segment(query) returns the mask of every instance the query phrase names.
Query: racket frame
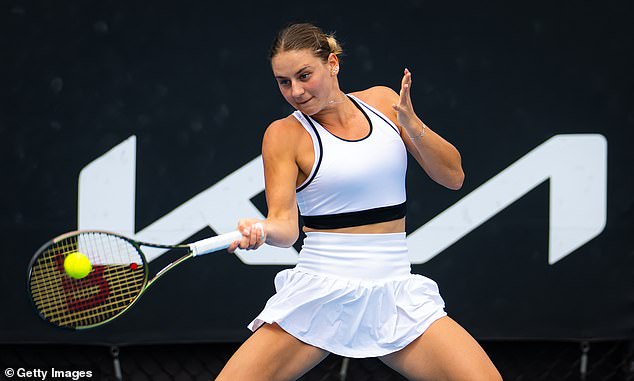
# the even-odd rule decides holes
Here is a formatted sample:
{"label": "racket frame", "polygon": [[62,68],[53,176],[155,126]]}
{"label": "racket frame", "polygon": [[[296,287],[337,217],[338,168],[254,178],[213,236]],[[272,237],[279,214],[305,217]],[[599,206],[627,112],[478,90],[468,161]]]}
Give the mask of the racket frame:
{"label": "racket frame", "polygon": [[[77,230],[62,234],[50,240],[40,247],[33,256],[28,266],[27,287],[31,303],[41,318],[51,324],[63,328],[73,330],[81,330],[93,328],[103,325],[121,316],[134,305],[152,284],[170,270],[184,262],[192,257],[210,253],[214,251],[220,250],[220,247],[214,250],[202,251],[197,250],[198,244],[224,238],[223,242],[227,242],[232,239],[237,238],[242,233],[234,232],[225,234],[188,244],[183,244],[171,245],[151,243],[135,240],[113,232],[102,230]],[[144,273],[143,276],[143,283],[138,293],[128,305],[114,315],[98,323],[74,327],[70,326],[56,324],[42,314],[35,302],[31,288],[32,270],[37,260],[44,251],[65,239],[90,233],[103,234],[115,237],[125,241],[135,248],[141,259]],[[185,249],[189,252],[165,266],[149,280],[149,267],[147,259],[140,246],[164,249]]]}

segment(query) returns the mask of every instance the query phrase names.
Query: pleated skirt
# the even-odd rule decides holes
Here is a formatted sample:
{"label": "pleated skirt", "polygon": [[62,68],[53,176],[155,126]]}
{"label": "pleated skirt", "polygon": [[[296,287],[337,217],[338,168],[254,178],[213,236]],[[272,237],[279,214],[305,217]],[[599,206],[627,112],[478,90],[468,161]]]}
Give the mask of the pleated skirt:
{"label": "pleated skirt", "polygon": [[418,337],[436,320],[446,315],[444,308],[445,304],[434,281],[421,275],[412,274],[406,242],[405,233],[373,234],[351,234],[316,232],[308,232],[296,266],[279,272],[275,278],[275,293],[267,302],[263,310],[248,326],[253,332],[266,323],[277,323],[281,328],[301,341],[341,356],[357,358],[382,356],[402,349]]}

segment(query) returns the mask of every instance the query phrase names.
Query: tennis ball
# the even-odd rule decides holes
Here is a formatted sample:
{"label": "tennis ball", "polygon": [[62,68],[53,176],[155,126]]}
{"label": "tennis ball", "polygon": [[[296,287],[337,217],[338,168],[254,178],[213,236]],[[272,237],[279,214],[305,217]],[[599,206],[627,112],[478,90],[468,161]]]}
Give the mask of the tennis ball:
{"label": "tennis ball", "polygon": [[67,255],[64,261],[64,268],[67,274],[71,277],[75,279],[81,279],[85,277],[89,274],[92,269],[92,265],[89,259],[83,254],[79,252],[75,251]]}

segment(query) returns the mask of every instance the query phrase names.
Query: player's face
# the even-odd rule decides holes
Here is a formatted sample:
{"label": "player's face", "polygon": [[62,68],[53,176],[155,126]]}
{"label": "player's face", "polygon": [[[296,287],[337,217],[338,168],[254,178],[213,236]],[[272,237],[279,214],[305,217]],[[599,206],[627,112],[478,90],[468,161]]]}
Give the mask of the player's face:
{"label": "player's face", "polygon": [[279,53],[272,58],[272,69],[280,90],[286,101],[296,109],[308,115],[314,115],[326,106],[333,87],[333,78],[329,63],[325,63],[308,49],[300,50],[284,51]]}

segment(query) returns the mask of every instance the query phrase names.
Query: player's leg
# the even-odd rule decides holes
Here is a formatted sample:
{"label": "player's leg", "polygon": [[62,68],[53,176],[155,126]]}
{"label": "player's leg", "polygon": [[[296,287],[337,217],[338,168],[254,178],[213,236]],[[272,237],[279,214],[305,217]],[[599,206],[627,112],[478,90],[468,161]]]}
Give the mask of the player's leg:
{"label": "player's leg", "polygon": [[386,364],[397,371],[410,380],[450,380],[454,381],[461,380],[469,381],[488,380],[502,381],[501,376],[485,352],[472,336],[451,318],[445,316],[435,322],[418,338],[401,350],[379,358]]}
{"label": "player's leg", "polygon": [[304,343],[287,333],[276,324],[266,324],[261,327],[248,339],[243,344],[234,354],[227,363],[216,380],[246,381],[269,380],[295,380],[319,363],[327,356],[329,352]]}

